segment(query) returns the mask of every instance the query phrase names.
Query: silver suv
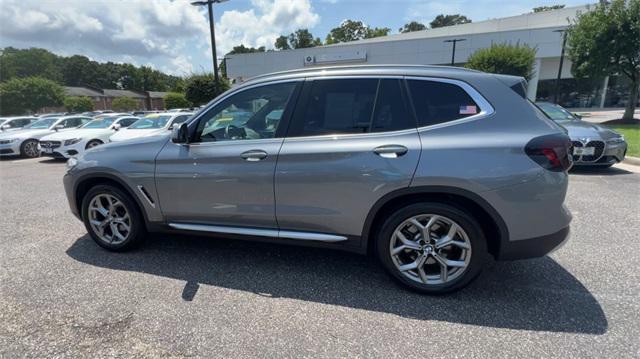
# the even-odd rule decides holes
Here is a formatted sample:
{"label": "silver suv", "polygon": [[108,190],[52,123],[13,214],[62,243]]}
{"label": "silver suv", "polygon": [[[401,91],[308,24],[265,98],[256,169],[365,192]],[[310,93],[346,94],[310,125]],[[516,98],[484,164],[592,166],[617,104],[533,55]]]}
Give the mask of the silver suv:
{"label": "silver suv", "polygon": [[563,204],[567,188],[571,142],[564,132],[525,98],[525,83],[521,78],[488,74],[459,68],[416,66],[359,66],[318,68],[259,76],[223,94],[169,134],[99,146],[68,162],[64,183],[72,212],[83,221],[91,237],[102,247],[119,252],[139,244],[148,232],[198,233],[232,237],[248,237],[280,243],[302,244],[375,254],[392,277],[410,288],[425,293],[442,293],[457,290],[476,278],[488,256],[503,260],[543,256],[561,244],[568,236],[571,215]]}

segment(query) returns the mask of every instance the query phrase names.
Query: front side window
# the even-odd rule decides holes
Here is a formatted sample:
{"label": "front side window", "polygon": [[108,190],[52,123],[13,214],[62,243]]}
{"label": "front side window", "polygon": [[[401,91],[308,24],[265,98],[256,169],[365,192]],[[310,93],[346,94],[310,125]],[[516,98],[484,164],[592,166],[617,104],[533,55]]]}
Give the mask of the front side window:
{"label": "front side window", "polygon": [[420,127],[427,126],[456,120],[475,115],[480,113],[480,109],[466,91],[457,85],[443,82],[423,80],[408,80],[408,85],[418,121]]}
{"label": "front side window", "polygon": [[183,115],[175,117],[171,124],[171,127],[176,126],[174,125],[180,124],[184,122],[192,116],[190,115]]}
{"label": "front side window", "polygon": [[38,120],[32,123],[28,126],[28,128],[35,129],[46,129],[51,127],[58,119],[59,118],[51,117],[50,118],[46,118]]}
{"label": "front side window", "polygon": [[286,106],[296,86],[296,82],[289,82],[262,86],[248,89],[230,96],[215,106],[200,119],[196,133],[195,142],[207,142],[231,140],[258,139],[274,138],[276,132]]}
{"label": "front side window", "polygon": [[121,128],[126,128],[128,127],[138,120],[138,118],[123,118],[125,119],[121,119],[118,123],[119,124]]}

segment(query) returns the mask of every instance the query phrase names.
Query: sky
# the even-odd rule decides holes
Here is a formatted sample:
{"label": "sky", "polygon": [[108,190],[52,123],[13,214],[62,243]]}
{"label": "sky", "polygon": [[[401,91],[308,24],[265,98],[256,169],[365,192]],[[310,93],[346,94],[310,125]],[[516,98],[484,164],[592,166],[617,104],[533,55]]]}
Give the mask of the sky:
{"label": "sky", "polygon": [[[146,65],[167,73],[182,76],[211,70],[211,49],[206,7],[191,6],[188,0],[0,0],[0,47],[12,46],[18,48],[41,47],[60,55],[84,55],[96,61],[130,62],[138,66]],[[432,1],[398,0],[229,0],[214,6],[217,58],[221,57],[237,45],[272,48],[276,37],[288,34],[300,28],[307,28],[315,36],[324,40],[327,33],[346,19],[359,20],[372,27],[390,27],[395,34],[405,23],[415,20],[427,24],[438,14],[463,14],[475,22],[490,19],[523,14],[538,6],[562,3],[572,7],[590,2],[585,0],[441,0]]]}

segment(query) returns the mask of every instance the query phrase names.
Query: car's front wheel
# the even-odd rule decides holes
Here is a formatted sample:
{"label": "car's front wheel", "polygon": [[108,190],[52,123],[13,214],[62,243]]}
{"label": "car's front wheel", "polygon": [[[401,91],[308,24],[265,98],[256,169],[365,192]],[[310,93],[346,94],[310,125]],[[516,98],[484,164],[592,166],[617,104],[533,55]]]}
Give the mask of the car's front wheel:
{"label": "car's front wheel", "polygon": [[487,247],[482,229],[474,217],[457,207],[438,203],[416,203],[397,210],[384,222],[377,238],[376,245],[377,254],[384,267],[397,281],[413,290],[428,294],[442,294],[458,290],[470,283],[480,272],[486,259]]}
{"label": "car's front wheel", "polygon": [[23,142],[20,148],[20,153],[22,157],[31,158],[39,157],[40,155],[40,151],[38,148],[38,141],[34,139],[30,139]]}
{"label": "car's front wheel", "polygon": [[100,145],[104,143],[103,142],[99,140],[91,140],[93,141],[89,141],[86,146],[85,149],[89,149]]}
{"label": "car's front wheel", "polygon": [[139,245],[143,240],[146,234],[146,229],[140,211],[131,197],[119,188],[109,185],[97,185],[88,191],[83,199],[82,208],[82,218],[88,232],[94,241],[103,248],[114,251],[124,251]]}

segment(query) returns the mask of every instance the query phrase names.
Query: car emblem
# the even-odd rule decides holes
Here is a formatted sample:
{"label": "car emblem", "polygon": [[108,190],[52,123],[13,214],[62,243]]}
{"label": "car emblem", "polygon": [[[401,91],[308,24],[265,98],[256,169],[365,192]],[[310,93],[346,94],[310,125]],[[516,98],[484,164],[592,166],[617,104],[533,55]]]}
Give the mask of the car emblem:
{"label": "car emblem", "polygon": [[580,141],[585,143],[589,141],[589,138],[580,138]]}

